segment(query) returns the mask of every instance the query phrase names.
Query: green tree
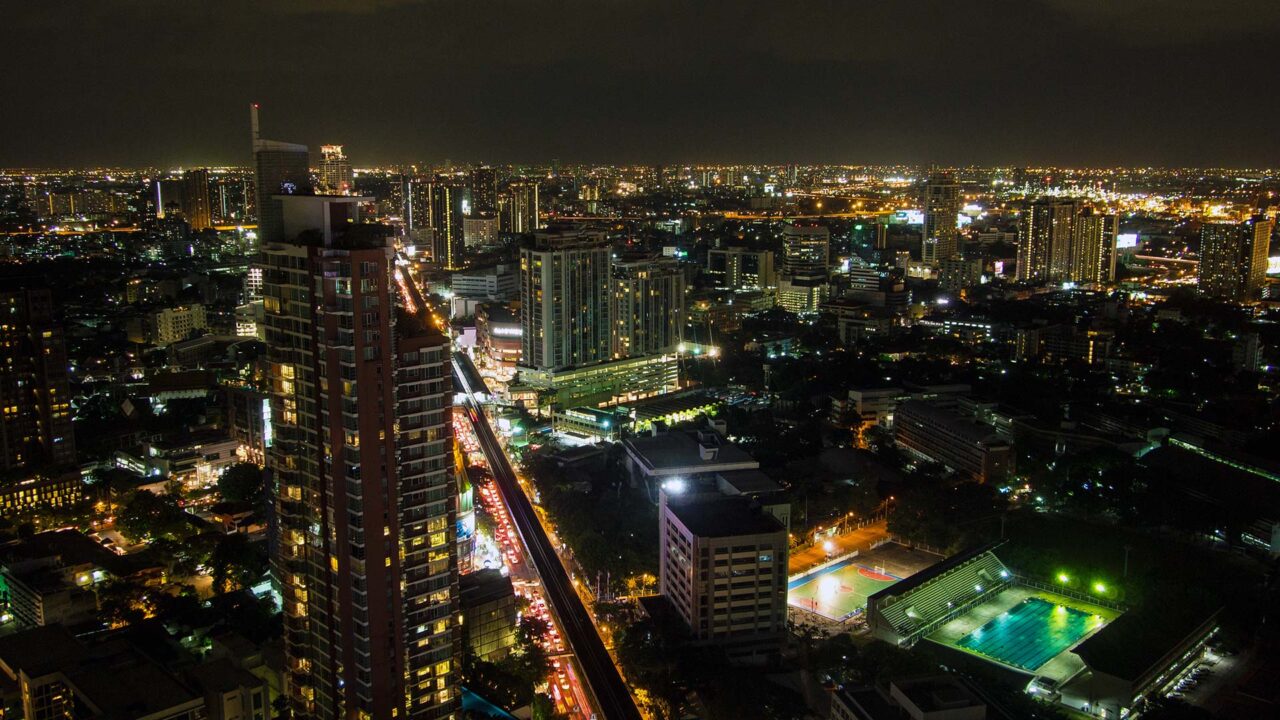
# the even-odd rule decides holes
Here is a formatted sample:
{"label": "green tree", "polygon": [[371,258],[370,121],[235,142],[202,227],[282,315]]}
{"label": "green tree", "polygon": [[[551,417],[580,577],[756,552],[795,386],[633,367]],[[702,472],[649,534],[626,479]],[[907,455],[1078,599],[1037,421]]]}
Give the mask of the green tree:
{"label": "green tree", "polygon": [[228,501],[239,502],[250,502],[259,498],[264,490],[264,478],[262,470],[259,466],[251,463],[238,463],[225,469],[218,479],[218,488],[223,498]]}
{"label": "green tree", "polygon": [[219,540],[209,557],[209,564],[213,580],[213,589],[218,592],[225,592],[234,587],[249,587],[258,581],[268,570],[268,562],[266,556],[244,535],[239,533],[224,536]]}
{"label": "green tree", "polygon": [[144,490],[139,490],[132,495],[117,519],[117,526],[124,535],[136,542],[160,537],[177,538],[184,536],[187,526],[184,513],[173,496],[159,496]]}

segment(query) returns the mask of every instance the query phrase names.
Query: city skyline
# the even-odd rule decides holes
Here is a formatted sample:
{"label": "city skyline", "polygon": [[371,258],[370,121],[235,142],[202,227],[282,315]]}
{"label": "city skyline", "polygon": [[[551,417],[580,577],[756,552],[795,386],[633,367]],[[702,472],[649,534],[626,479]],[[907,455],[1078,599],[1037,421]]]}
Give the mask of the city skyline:
{"label": "city skyline", "polygon": [[[586,3],[452,6],[434,2],[300,3],[288,0],[154,11],[154,1],[136,0],[68,15],[40,6],[11,8],[8,23],[19,35],[59,38],[50,44],[8,44],[0,57],[13,69],[6,98],[25,111],[0,119],[0,166],[240,163],[244,157],[241,109],[252,100],[272,109],[271,134],[307,144],[343,143],[356,164],[394,163],[415,158],[529,162],[558,157],[568,162],[865,162],[1134,165],[1265,165],[1280,153],[1280,142],[1267,126],[1278,101],[1255,90],[1280,59],[1266,35],[1280,25],[1280,9],[1242,0],[1206,5],[1175,0],[1146,0],[1121,7],[1073,0],[988,4],[986,12],[935,2],[874,8],[752,3],[693,7],[631,2],[605,11]],[[80,122],[87,107],[105,119],[88,132]],[[626,27],[629,42],[614,42],[619,27]],[[414,82],[424,72],[438,82]]]}

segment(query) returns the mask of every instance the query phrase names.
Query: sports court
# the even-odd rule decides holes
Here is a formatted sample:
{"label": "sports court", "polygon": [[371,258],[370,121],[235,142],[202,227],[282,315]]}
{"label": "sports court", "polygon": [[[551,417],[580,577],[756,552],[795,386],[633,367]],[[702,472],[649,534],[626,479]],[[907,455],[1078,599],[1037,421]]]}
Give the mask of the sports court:
{"label": "sports court", "polygon": [[1099,630],[1120,614],[1118,611],[1043,591],[1022,587],[1010,587],[993,598],[978,605],[942,626],[930,639],[1019,670],[1060,679],[1069,678],[1082,663],[1076,656],[1065,652]]}
{"label": "sports court", "polygon": [[791,581],[788,586],[788,601],[791,605],[802,608],[834,620],[842,620],[859,612],[865,608],[868,596],[896,582],[902,578],[885,573],[883,568],[868,567],[857,563],[851,558]]}

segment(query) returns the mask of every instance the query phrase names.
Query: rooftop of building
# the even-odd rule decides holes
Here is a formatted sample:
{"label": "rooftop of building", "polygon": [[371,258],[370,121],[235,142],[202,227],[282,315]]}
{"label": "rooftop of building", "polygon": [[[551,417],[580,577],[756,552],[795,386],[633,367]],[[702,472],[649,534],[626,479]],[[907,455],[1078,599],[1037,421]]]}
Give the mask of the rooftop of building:
{"label": "rooftop of building", "polygon": [[766,512],[758,505],[746,499],[734,498],[699,499],[682,503],[678,497],[669,497],[667,508],[683,526],[696,536],[706,538],[716,538],[779,533],[785,533],[785,528],[777,518]]}
{"label": "rooftop of building", "polygon": [[663,417],[720,403],[705,392],[699,390],[664,394],[628,403],[627,407],[634,412],[636,420],[644,420]]}
{"label": "rooftop of building", "polygon": [[1072,652],[1081,658],[1092,670],[1130,681],[1138,680],[1207,625],[1216,622],[1217,611],[1194,606],[1163,603],[1155,608],[1141,608],[1124,614],[1074,648]]}
{"label": "rooftop of building", "polygon": [[724,485],[722,491],[731,490],[733,494],[748,496],[757,496],[776,492],[783,490],[781,486],[764,472],[758,469],[728,471],[716,474],[717,480]]}
{"label": "rooftop of building", "polygon": [[477,315],[483,313],[489,323],[518,324],[520,321],[519,315],[508,305],[504,303],[483,303],[477,309]]}
{"label": "rooftop of building", "polygon": [[923,417],[930,421],[945,426],[947,430],[960,436],[965,440],[974,444],[991,443],[997,441],[1002,442],[993,427],[976,419],[964,416],[950,409],[928,401],[913,400],[901,403],[898,407],[896,416],[899,425],[907,414],[913,413]]}
{"label": "rooftop of building", "polygon": [[60,625],[51,625],[21,632],[0,638],[0,665],[35,678],[58,671],[75,689],[76,693],[98,709],[97,718],[119,720],[142,717],[199,700],[201,696],[121,636],[115,635],[88,642],[81,641]]}
{"label": "rooftop of building", "polygon": [[657,475],[676,472],[695,473],[758,468],[758,463],[745,451],[712,431],[687,431],[677,430],[659,434],[634,437],[623,441],[624,447],[630,456],[645,468],[646,474]]}
{"label": "rooftop of building", "polygon": [[0,558],[7,560],[28,560],[52,557],[60,558],[63,565],[74,565],[87,564],[101,568],[118,577],[125,577],[153,565],[145,553],[123,556],[115,554],[79,531],[71,529],[44,532],[0,547]]}
{"label": "rooftop of building", "polygon": [[915,706],[926,713],[985,705],[955,677],[948,675],[934,675],[915,679],[894,681],[892,685]]}
{"label": "rooftop of building", "polygon": [[472,608],[489,603],[501,601],[507,598],[514,597],[514,588],[510,577],[504,575],[496,568],[478,570],[461,575],[459,579],[459,600],[462,608]]}

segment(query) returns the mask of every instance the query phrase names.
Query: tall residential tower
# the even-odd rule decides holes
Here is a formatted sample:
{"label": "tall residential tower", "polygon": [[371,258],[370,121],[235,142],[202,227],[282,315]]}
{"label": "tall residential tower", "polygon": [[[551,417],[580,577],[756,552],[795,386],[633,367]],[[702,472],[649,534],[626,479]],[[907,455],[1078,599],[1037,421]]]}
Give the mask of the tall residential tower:
{"label": "tall residential tower", "polygon": [[1265,285],[1272,227],[1272,220],[1264,216],[1255,216],[1242,223],[1210,223],[1202,226],[1199,274],[1199,292],[1208,296],[1243,302],[1259,300]]}
{"label": "tall residential tower", "polygon": [[924,194],[924,219],[922,235],[922,261],[931,264],[952,258],[959,252],[959,238],[957,222],[961,207],[960,186],[949,177],[939,174],[933,174],[926,184]]}
{"label": "tall residential tower", "polygon": [[272,569],[283,597],[286,685],[295,718],[312,720],[423,719],[457,718],[460,712],[458,566],[456,538],[457,495],[450,413],[451,384],[449,342],[412,285],[400,273],[386,228],[359,223],[359,204],[369,198],[300,195],[281,200],[281,240],[264,242],[261,255],[265,333],[270,371],[272,435],[267,462],[273,477],[280,538]]}

